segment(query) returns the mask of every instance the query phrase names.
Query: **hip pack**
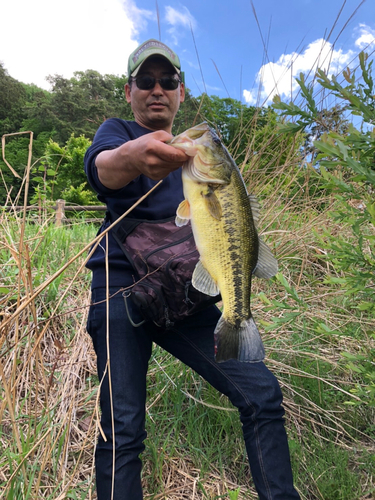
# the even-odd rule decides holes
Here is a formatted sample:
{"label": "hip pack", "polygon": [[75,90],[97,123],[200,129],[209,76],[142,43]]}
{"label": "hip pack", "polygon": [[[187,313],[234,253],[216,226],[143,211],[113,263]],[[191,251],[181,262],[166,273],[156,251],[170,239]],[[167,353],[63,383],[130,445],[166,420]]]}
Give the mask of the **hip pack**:
{"label": "hip pack", "polygon": [[[154,221],[125,218],[118,223],[112,230],[112,234],[124,252],[128,260],[132,265],[138,279],[134,285],[123,293],[126,305],[129,297],[140,310],[145,320],[151,320],[157,325],[167,329],[173,327],[174,323],[194,313],[219,301],[220,295],[213,297],[196,290],[192,285],[192,275],[199,258],[190,224],[180,227],[175,225],[175,216],[167,219]],[[111,212],[112,223],[117,217]],[[129,317],[130,321],[136,326]]]}

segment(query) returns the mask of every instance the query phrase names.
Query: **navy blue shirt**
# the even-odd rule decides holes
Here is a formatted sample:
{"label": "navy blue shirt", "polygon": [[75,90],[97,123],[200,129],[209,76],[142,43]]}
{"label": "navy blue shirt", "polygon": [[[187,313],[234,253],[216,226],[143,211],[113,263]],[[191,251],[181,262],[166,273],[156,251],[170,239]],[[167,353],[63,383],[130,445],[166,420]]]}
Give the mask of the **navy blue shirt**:
{"label": "navy blue shirt", "polygon": [[[131,207],[138,199],[149,191],[157,182],[143,175],[139,176],[123,188],[116,190],[109,189],[100,182],[95,162],[97,156],[101,151],[115,149],[127,141],[135,139],[152,131],[140,126],[135,122],[112,118],[106,121],[99,127],[92,144],[86,152],[84,159],[85,170],[89,183],[96,192],[100,201],[106,204],[108,208],[120,216]],[[160,185],[140,204],[130,212],[129,217],[138,219],[155,220],[167,218],[175,215],[177,207],[183,199],[181,168],[167,176]],[[127,286],[133,282],[131,266],[118,244],[109,231],[108,240],[109,286]],[[105,286],[106,280],[105,263],[106,239],[104,236],[86,265],[93,272],[92,289]],[[109,226],[109,222],[102,226],[101,231]]]}

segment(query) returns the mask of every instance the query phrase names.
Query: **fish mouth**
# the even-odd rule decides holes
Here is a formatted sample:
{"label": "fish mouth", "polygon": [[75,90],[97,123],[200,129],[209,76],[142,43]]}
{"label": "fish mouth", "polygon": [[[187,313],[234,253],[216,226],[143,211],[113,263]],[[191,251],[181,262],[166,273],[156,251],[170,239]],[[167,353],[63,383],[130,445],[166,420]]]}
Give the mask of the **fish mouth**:
{"label": "fish mouth", "polygon": [[210,128],[206,122],[204,122],[188,130],[186,135],[191,141],[201,138],[206,132],[210,132]]}
{"label": "fish mouth", "polygon": [[211,149],[217,147],[217,141],[221,142],[215,133],[205,121],[175,137],[169,143],[170,145],[185,152],[185,154],[192,158],[184,164],[183,175],[195,181],[203,183],[225,184],[228,182],[210,173],[223,163],[221,159],[214,154],[210,154]]}
{"label": "fish mouth", "polygon": [[170,142],[170,144],[177,148],[186,144],[191,144],[196,140],[201,138],[204,134],[211,131],[211,130],[207,123],[204,122],[200,124],[187,130],[181,134],[173,138]]}
{"label": "fish mouth", "polygon": [[211,130],[207,123],[204,122],[196,126],[173,138],[169,143],[171,145],[178,149],[182,150],[189,156],[196,156],[199,150],[199,145],[195,145],[195,141],[202,138],[205,134]]}

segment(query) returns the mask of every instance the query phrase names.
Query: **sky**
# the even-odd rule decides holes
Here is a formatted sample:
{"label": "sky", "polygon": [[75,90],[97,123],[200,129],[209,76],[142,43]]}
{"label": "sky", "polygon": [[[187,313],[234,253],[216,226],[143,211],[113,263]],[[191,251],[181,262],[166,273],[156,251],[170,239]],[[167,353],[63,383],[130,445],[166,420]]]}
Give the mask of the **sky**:
{"label": "sky", "polygon": [[75,71],[95,70],[103,74],[126,75],[128,55],[141,43],[150,38],[158,39],[170,46],[180,57],[186,85],[195,97],[204,92],[221,97],[230,97],[250,105],[269,104],[276,92],[285,100],[293,98],[298,88],[294,78],[302,72],[308,75],[318,65],[329,73],[337,74],[348,66],[355,66],[358,53],[362,50],[372,53],[375,49],[375,0],[254,0],[151,0],[0,0],[1,27],[0,32],[0,60],[11,77],[26,83],[33,83],[49,91],[50,85],[45,77],[57,74],[70,79]]}

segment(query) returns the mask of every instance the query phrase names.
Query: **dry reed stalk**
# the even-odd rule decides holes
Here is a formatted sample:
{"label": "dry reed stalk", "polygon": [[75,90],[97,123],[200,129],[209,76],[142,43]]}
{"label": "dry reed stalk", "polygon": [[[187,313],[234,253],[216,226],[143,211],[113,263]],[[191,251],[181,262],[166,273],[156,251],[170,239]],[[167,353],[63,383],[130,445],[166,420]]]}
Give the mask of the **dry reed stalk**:
{"label": "dry reed stalk", "polygon": [[[229,490],[234,490],[240,487],[235,478],[227,471],[219,472],[213,467],[211,472],[202,478],[200,469],[196,468],[189,458],[184,456],[180,457],[171,457],[163,463],[162,478],[163,492],[153,495],[145,494],[145,498],[176,500],[201,500],[209,498],[216,498],[220,495],[224,495]],[[240,488],[240,498],[251,500],[256,499],[257,495],[254,488],[249,486]],[[152,475],[152,471],[146,463],[144,472],[144,476]]]}
{"label": "dry reed stalk", "polygon": [[[44,471],[52,471],[54,459],[46,453],[47,448],[55,449],[58,442],[63,440],[56,481],[61,483],[59,494],[55,496],[62,499],[69,489],[75,487],[83,473],[93,483],[93,451],[98,429],[97,405],[98,389],[91,386],[92,396],[88,402],[86,380],[95,370],[95,360],[90,341],[84,330],[86,313],[78,322],[76,317],[77,303],[88,304],[88,294],[85,290],[83,297],[75,298],[62,316],[55,307],[54,313],[43,326],[38,328],[31,323],[25,323],[29,330],[37,332],[37,336],[30,339],[26,346],[22,344],[23,334],[15,344],[10,337],[14,334],[13,323],[7,323],[7,336],[16,357],[7,356],[6,369],[12,371],[13,359],[21,358],[16,386],[12,385],[20,402],[23,393],[29,392],[28,407],[36,418],[42,414],[42,408],[56,408],[50,426],[39,438],[9,477],[15,477],[22,466],[29,460],[42,463],[44,470],[39,471],[34,490],[42,497],[42,487],[49,483]],[[337,445],[348,448],[348,425],[337,412],[328,412],[310,401],[308,396],[298,391],[283,378],[282,383],[287,394],[286,402],[288,421],[297,429],[303,429],[308,425],[324,443],[325,437],[320,434],[320,428],[328,429],[337,434]],[[197,486],[199,475],[193,474],[194,468],[186,457],[171,457],[163,463],[165,494],[170,499],[205,498]],[[294,253],[307,253],[307,258],[301,260],[305,266],[311,266],[316,245],[305,243],[304,238],[311,237],[311,226],[307,230],[303,227],[294,236]],[[237,488],[236,482],[228,480],[218,489],[219,477],[209,473],[202,480],[206,492],[212,491],[212,495],[225,492],[225,488]],[[287,363],[278,362],[271,357],[267,362],[282,376],[292,376],[311,377],[311,375]],[[298,357],[309,356],[313,359],[328,359],[333,367],[337,367],[337,352],[310,352],[300,350]],[[181,388],[185,395],[199,405],[218,407],[206,403],[203,398],[198,399],[194,395],[195,378],[191,377],[189,385]],[[73,328],[76,332],[69,344],[65,343],[58,332],[64,330],[64,325],[67,320],[75,322]],[[41,316],[41,307],[35,303],[22,313],[22,324],[29,315],[34,320]],[[285,352],[281,346],[274,348],[278,354],[287,357],[289,341],[286,331],[271,336],[285,335]],[[158,361],[150,370],[149,377],[153,378],[153,372],[167,371],[167,363]],[[340,390],[340,381],[333,378],[329,379],[321,378],[322,384],[330,385]],[[160,400],[160,395],[149,402],[148,409],[155,408]],[[300,281],[301,295],[308,294],[308,284]],[[80,415],[92,415],[82,428]],[[35,373],[42,383],[37,387],[31,383]],[[284,238],[284,233],[270,233],[273,239]],[[293,400],[297,393],[303,404],[296,405]],[[5,419],[13,428],[18,426],[17,422]],[[169,386],[175,389],[176,380],[171,381],[169,376]],[[233,411],[224,405],[218,408],[222,411]],[[35,345],[40,346],[39,362]],[[24,280],[30,280],[30,273],[26,272]],[[69,429],[64,437],[61,430],[65,428]],[[46,365],[50,367],[48,377],[45,371]],[[243,494],[251,495],[247,487]],[[75,272],[74,281],[80,280]],[[43,380],[47,380],[47,392]],[[259,311],[260,316],[264,316],[264,311]],[[62,293],[66,301],[68,294]],[[184,465],[175,466],[176,461]],[[146,461],[145,472],[149,466]],[[288,256],[286,250],[283,259]],[[72,287],[69,281],[67,289]],[[165,385],[163,392],[169,389]],[[71,458],[78,453],[78,458]]]}
{"label": "dry reed stalk", "polygon": [[[0,491],[0,496],[9,494],[9,482],[21,474],[26,486],[29,480],[34,498],[65,499],[69,489],[80,488],[84,482],[89,498],[93,498],[93,453],[97,436],[100,431],[98,401],[100,386],[90,381],[95,372],[95,357],[89,337],[85,330],[89,293],[82,279],[83,254],[104,235],[94,239],[40,285],[34,286],[32,260],[40,244],[47,221],[33,238],[22,238],[22,245],[13,238],[3,214],[0,222],[7,240],[0,242],[0,250],[9,251],[14,264],[19,270],[17,301],[3,302],[0,344],[0,371],[5,397],[0,407],[1,433],[0,437],[3,448],[10,448],[15,456],[6,461],[0,456],[0,479],[8,482]],[[324,225],[330,225],[330,231],[345,231],[345,226],[334,226],[327,215],[334,202],[328,197],[322,201],[328,204],[323,210],[309,194],[309,171],[295,193],[290,195],[300,176],[299,166],[304,159],[287,142],[270,161],[270,165],[263,166],[258,159],[272,146],[273,137],[266,139],[257,158],[252,157],[252,131],[256,129],[257,115],[240,129],[232,149],[237,154],[241,139],[248,133],[250,137],[245,153],[245,162],[248,166],[245,177],[251,191],[263,198],[266,205],[262,212],[261,229],[276,251],[282,270],[289,284],[295,286],[307,306],[301,313],[306,321],[323,320],[334,332],[349,320],[345,311],[326,314],[324,299],[343,297],[343,291],[326,288],[321,282],[313,292],[310,280],[334,271],[325,261],[320,259],[324,252],[314,235]],[[358,348],[356,339],[339,337],[330,343],[320,334],[311,331],[308,339],[297,341],[292,338],[297,320],[289,320],[264,335],[269,355],[267,363],[279,377],[284,390],[288,425],[305,445],[304,436],[308,429],[324,445],[327,439],[325,432],[330,431],[338,447],[347,449],[363,437],[362,445],[369,437],[357,429],[347,420],[342,404],[329,411],[311,399],[307,391],[299,388],[293,379],[302,378],[317,381],[321,394],[327,386],[351,399],[359,400],[346,389],[355,384],[349,375],[346,379],[340,378],[340,352],[345,349],[353,352]],[[206,493],[213,498],[239,486],[231,470],[216,471],[215,464],[203,477],[191,458],[176,452],[176,456],[165,457],[162,464],[163,492],[155,496],[150,490],[147,477],[153,478],[152,464],[146,461],[144,471],[145,498],[166,498],[173,500],[208,498],[199,488],[202,483]],[[166,383],[147,404],[147,413],[151,421],[168,389],[179,390],[197,405],[228,413],[235,411],[222,399],[222,406],[208,403],[203,396],[195,397],[200,380],[192,374],[187,378],[180,369],[176,379],[171,379],[167,370],[179,365],[167,355],[156,359],[149,372],[151,382],[156,373],[165,375]],[[43,304],[43,292],[73,264],[78,268],[64,284],[64,290],[52,308]],[[275,310],[267,310],[257,297],[266,286],[254,279],[252,308],[255,316],[270,324],[276,314]],[[307,359],[313,363],[326,362],[331,368],[331,373],[313,375],[298,366]],[[280,300],[280,287],[275,283],[267,287],[268,300]],[[308,487],[316,498],[322,498],[316,478],[306,469],[311,478]],[[241,489],[241,498],[256,498],[254,489],[249,484]],[[69,299],[72,287],[82,288],[82,292]],[[16,219],[24,236],[25,221],[24,217]],[[22,445],[29,436],[30,448],[25,452]],[[363,321],[368,329],[375,327],[373,321]],[[368,473],[366,482],[373,486],[373,477]],[[45,320],[43,313],[51,309],[50,316]],[[29,471],[37,471],[35,478],[30,478]],[[298,217],[298,224],[287,222]],[[110,359],[107,369],[110,376]]]}
{"label": "dry reed stalk", "polygon": [[91,255],[95,250],[96,246],[107,233],[126,216],[139,204],[155,189],[157,188],[162,181],[160,181],[142,197],[127,211],[123,214],[99,235],[95,238],[82,249],[63,266],[40,286],[36,288],[33,294],[22,301],[22,304],[18,306],[12,317],[6,320],[0,326],[1,328],[5,328],[10,321],[14,318],[18,318],[20,313],[35,300],[36,297],[44,290],[70,266],[80,257],[88,251],[91,250],[86,260],[88,260]]}
{"label": "dry reed stalk", "polygon": [[[60,317],[57,313],[73,284],[78,278],[86,261],[80,264],[78,270],[54,306],[48,319],[39,323],[38,318],[41,293],[70,266],[77,261],[93,244],[98,243],[101,238],[95,238],[39,287],[33,287],[33,269],[31,263],[29,246],[24,241],[25,217],[20,222],[21,243],[14,241],[7,230],[11,243],[6,242],[4,246],[11,254],[19,273],[16,303],[9,308],[9,313],[3,315],[3,320],[0,326],[0,345],[7,341],[8,347],[2,357],[5,361],[5,370],[0,358],[0,373],[6,397],[1,406],[0,413],[3,426],[8,424],[14,435],[21,459],[18,464],[8,476],[10,485],[21,469],[26,488],[30,486],[25,479],[30,475],[26,471],[25,464],[36,468],[39,461],[43,464],[31,489],[36,497],[40,494],[41,485],[46,483],[45,473],[53,467],[46,443],[50,444],[53,450],[60,441],[61,458],[59,460],[59,472],[55,478],[61,483],[61,490],[67,492],[69,487],[76,483],[76,473],[87,444],[90,444],[90,463],[92,463],[92,452],[94,443],[88,437],[90,433],[84,435],[83,441],[78,448],[78,460],[73,468],[71,477],[68,470],[69,457],[74,449],[73,432],[82,441],[82,431],[72,423],[77,420],[77,397],[86,383],[87,375],[80,375],[82,369],[87,363],[87,358],[82,358],[74,345],[65,345],[57,338],[51,342],[54,337],[54,322]],[[44,416],[47,418],[48,429],[34,443],[26,454],[22,452],[25,436],[29,438],[32,427],[26,429],[26,435],[22,431],[18,423],[19,404],[22,400],[25,409],[36,421]],[[95,434],[97,409],[93,412],[87,432],[93,429]],[[65,383],[60,385],[56,394],[55,376],[57,372],[60,381],[65,379]],[[38,236],[43,237],[40,230],[33,240],[35,253],[39,244]],[[82,335],[86,321],[84,320],[80,325],[76,325],[76,331]],[[52,359],[48,364],[51,368],[48,378],[45,373],[46,359]],[[56,422],[60,423],[59,431],[53,431]],[[86,337],[86,353],[89,342]],[[89,357],[94,364],[92,352]],[[53,344],[58,349],[50,349]],[[29,335],[36,332],[36,337]],[[3,418],[7,413],[10,418]],[[53,420],[49,417],[52,411]],[[69,313],[64,313],[67,318]],[[26,401],[23,395],[27,395]]]}

